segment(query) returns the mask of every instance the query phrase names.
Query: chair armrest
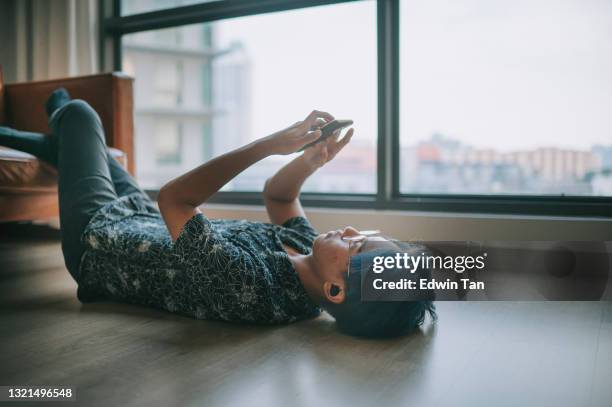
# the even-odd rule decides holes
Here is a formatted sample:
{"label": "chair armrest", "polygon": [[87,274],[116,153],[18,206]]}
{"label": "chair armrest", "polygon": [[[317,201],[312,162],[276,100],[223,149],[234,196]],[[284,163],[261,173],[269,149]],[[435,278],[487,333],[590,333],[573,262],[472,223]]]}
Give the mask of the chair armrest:
{"label": "chair armrest", "polygon": [[[105,131],[107,146],[119,149],[126,153],[128,164],[128,171],[134,174],[133,105],[133,78],[118,72],[50,80],[11,84],[6,84],[0,92],[5,106],[4,122],[8,125],[17,129],[47,133],[50,132],[44,107],[45,102],[53,90],[59,87],[65,87],[73,99],[82,99],[88,102],[99,114]],[[0,112],[0,120],[4,113]]]}

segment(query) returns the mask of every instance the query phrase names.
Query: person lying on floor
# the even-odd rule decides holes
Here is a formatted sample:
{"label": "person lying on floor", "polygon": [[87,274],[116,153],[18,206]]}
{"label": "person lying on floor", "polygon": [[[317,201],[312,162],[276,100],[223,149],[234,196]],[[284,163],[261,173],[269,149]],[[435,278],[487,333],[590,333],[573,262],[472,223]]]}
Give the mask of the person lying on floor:
{"label": "person lying on floor", "polygon": [[212,195],[249,166],[271,155],[294,153],[320,136],[319,127],[334,118],[328,113],[315,111],[294,125],[215,158],[171,181],[160,189],[158,199],[159,210],[128,173],[108,153],[101,121],[96,112],[83,100],[71,100],[65,89],[57,89],[46,103],[52,135],[45,135],[0,127],[0,144],[30,153],[57,167],[62,247],[67,269],[78,284],[77,297],[82,302],[109,300],[146,305],[202,319],[271,324],[287,323],[318,316],[323,308],[334,317],[340,330],[348,334],[373,337],[394,336],[407,333],[421,325],[426,313],[436,317],[432,301],[390,302],[360,302],[360,273],[356,271],[347,276],[350,257],[348,239],[360,234],[353,226],[318,235],[307,219],[299,200],[300,189],[305,180],[337,155],[351,140],[353,128],[340,138],[338,134],[307,149],[267,180],[263,194],[271,223],[208,219],[199,209]]}

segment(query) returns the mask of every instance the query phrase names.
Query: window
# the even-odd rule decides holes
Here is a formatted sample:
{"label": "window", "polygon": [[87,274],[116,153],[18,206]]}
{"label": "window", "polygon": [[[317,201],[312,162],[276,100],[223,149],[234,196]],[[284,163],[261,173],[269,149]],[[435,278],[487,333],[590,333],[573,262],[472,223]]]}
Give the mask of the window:
{"label": "window", "polygon": [[182,71],[182,62],[169,59],[164,60],[160,59],[153,68],[154,70],[153,85],[153,97],[152,101],[154,105],[168,107],[180,106],[182,98],[182,89],[181,82],[183,78]]}
{"label": "window", "polygon": [[402,0],[401,5],[401,131],[400,135],[401,155],[400,188],[403,193],[545,195],[612,195],[612,78],[612,51],[609,40],[612,12],[610,3],[584,0],[519,2],[504,0],[493,2],[465,0]]}
{"label": "window", "polygon": [[[171,178],[219,154],[294,123],[315,107],[355,121],[356,134],[348,148],[304,186],[301,198],[305,205],[436,211],[598,216],[612,216],[612,99],[612,48],[608,47],[609,28],[612,24],[612,3],[595,0],[539,0],[532,2],[469,0],[269,0],[264,1],[119,0],[103,25],[104,35],[104,56],[135,78],[136,174],[144,188],[155,190]],[[246,170],[211,199],[226,203],[262,203],[261,190],[266,179],[292,157],[271,157]]]}
{"label": "window", "polygon": [[173,121],[163,120],[161,121],[157,121],[154,130],[154,137],[156,161],[157,164],[180,164],[181,160],[181,152],[182,142],[181,127],[179,123]]}
{"label": "window", "polygon": [[[211,104],[207,94],[212,51],[209,45],[210,33],[204,25],[198,25],[135,33],[123,36],[123,69],[138,79],[134,85],[135,125],[136,162],[137,178],[144,188],[157,189],[169,180],[198,165],[211,156],[203,153],[209,149],[205,145],[210,142],[203,135],[202,127],[212,125]],[[185,154],[181,155],[181,145],[185,145]],[[154,145],[155,151],[149,151]]]}
{"label": "window", "polygon": [[[203,153],[184,157],[182,164],[187,168],[196,167],[211,156],[221,154],[301,120],[313,109],[327,110],[340,118],[352,118],[358,131],[352,142],[341,155],[305,184],[304,191],[322,192],[374,193],[376,189],[376,129],[377,121],[376,78],[376,4],[372,1],[308,8],[299,10],[229,19],[209,24],[199,24],[134,33],[123,36],[123,67],[138,79],[135,83],[136,139],[150,138],[148,123],[161,116],[186,124],[195,122],[210,123],[212,135],[203,141],[201,127],[184,127],[183,139],[187,149]],[[254,165],[223,188],[228,191],[261,191],[266,179],[291,158],[274,156]],[[136,169],[140,173],[142,167],[159,173],[146,178],[157,183],[145,182],[145,188],[158,188],[174,176],[174,172],[163,166],[155,167],[150,163],[155,157],[138,154]]]}
{"label": "window", "polygon": [[121,0],[121,15],[128,15],[148,12],[177,7],[190,5],[207,2],[207,0]]}

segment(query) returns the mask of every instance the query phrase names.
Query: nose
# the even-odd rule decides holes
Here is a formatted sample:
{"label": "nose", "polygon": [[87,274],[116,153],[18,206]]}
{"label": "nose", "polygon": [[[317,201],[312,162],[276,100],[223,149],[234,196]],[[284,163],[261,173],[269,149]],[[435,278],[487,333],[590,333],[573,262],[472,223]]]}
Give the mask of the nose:
{"label": "nose", "polygon": [[342,237],[356,236],[359,235],[359,231],[356,229],[350,226],[348,226],[344,228],[342,232]]}

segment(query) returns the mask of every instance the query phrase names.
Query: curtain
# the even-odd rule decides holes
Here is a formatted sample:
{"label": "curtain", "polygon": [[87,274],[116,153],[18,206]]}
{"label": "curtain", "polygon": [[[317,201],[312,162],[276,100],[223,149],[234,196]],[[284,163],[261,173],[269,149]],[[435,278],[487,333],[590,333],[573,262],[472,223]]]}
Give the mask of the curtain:
{"label": "curtain", "polygon": [[15,12],[16,25],[14,38],[16,43],[16,72],[18,81],[40,80],[70,76],[90,74],[98,72],[98,53],[99,49],[98,38],[98,4],[96,0],[17,0]]}

